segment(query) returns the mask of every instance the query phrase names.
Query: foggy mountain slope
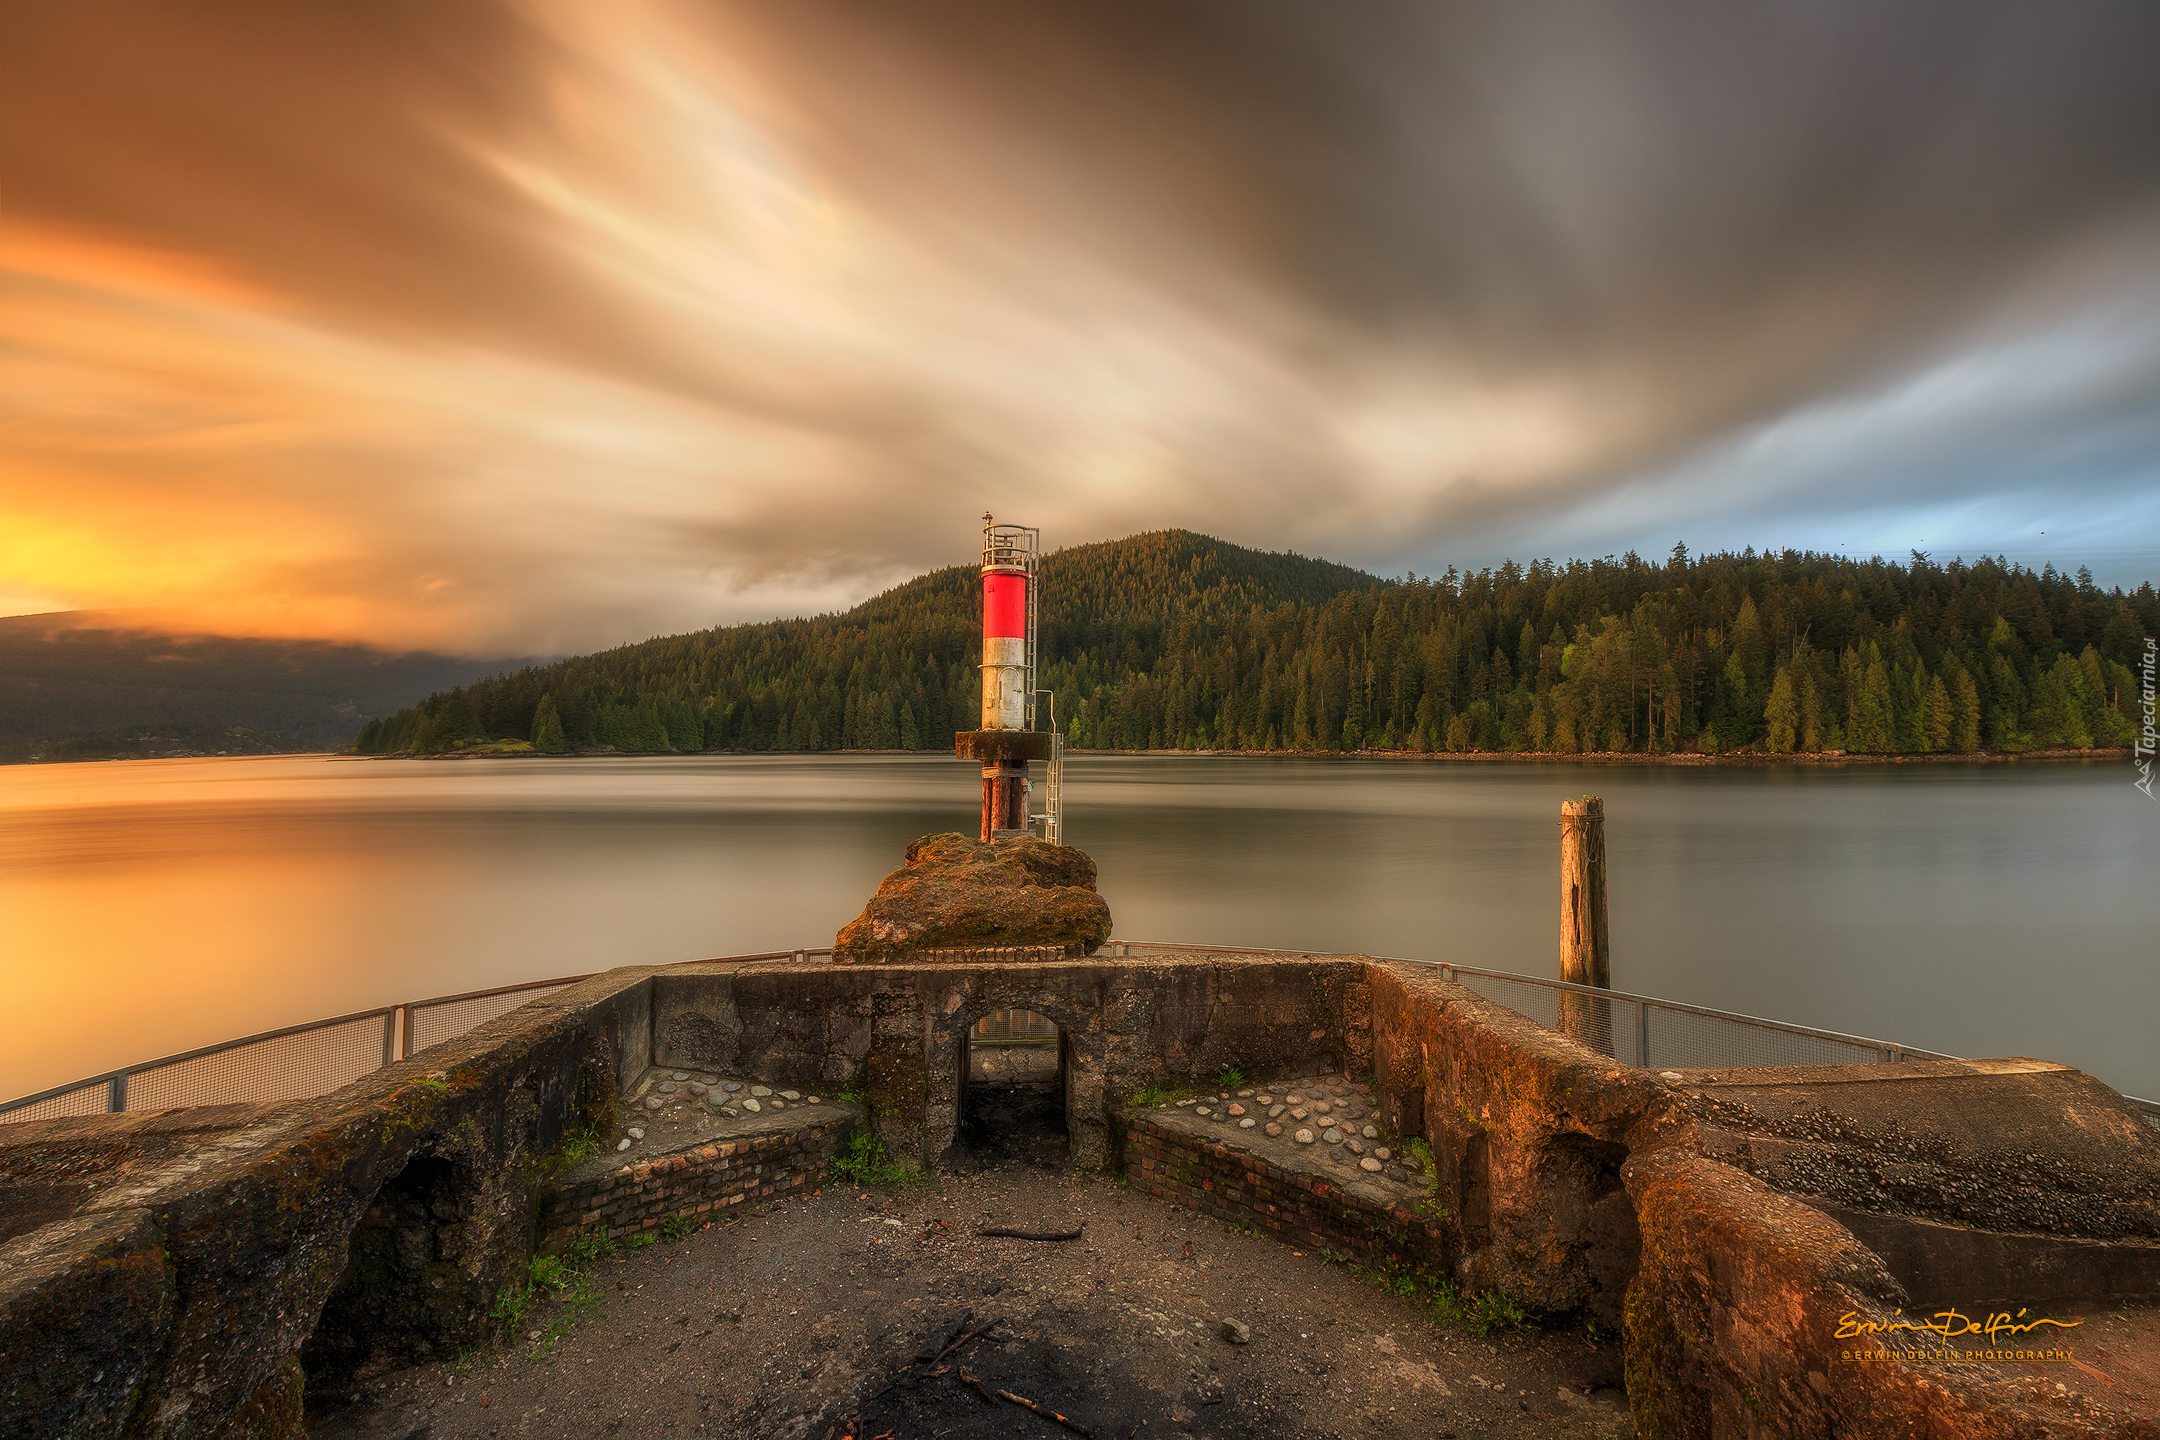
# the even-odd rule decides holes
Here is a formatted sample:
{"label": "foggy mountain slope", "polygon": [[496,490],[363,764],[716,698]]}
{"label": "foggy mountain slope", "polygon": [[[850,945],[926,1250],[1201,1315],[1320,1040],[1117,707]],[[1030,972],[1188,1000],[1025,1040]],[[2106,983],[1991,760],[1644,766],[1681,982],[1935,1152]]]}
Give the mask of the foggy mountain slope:
{"label": "foggy mountain slope", "polygon": [[101,732],[142,725],[241,725],[329,745],[343,745],[367,718],[393,712],[434,691],[472,681],[525,661],[458,658],[425,652],[395,654],[360,646],[319,641],[173,635],[131,626],[127,612],[80,611],[0,618],[0,742]]}

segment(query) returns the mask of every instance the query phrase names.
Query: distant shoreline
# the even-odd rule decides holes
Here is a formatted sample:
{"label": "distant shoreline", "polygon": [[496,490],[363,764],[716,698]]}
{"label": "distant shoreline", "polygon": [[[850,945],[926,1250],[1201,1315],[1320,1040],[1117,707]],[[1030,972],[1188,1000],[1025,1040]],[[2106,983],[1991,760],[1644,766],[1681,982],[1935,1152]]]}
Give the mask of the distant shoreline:
{"label": "distant shoreline", "polygon": [[[2131,747],[2078,749],[2057,747],[2020,752],[1982,751],[1976,752],[1852,754],[1740,752],[1729,754],[1650,754],[1638,752],[1422,752],[1403,750],[1332,751],[1163,749],[1123,750],[1067,748],[1066,755],[1097,757],[1137,756],[1355,760],[1382,763],[1561,763],[1624,766],[1673,766],[1691,768],[1730,766],[1821,766],[1958,763],[1995,764],[2036,760],[2064,761],[2129,759]],[[824,755],[942,755],[941,750],[855,749],[810,751],[729,749],[645,752],[604,750],[571,751],[550,755],[535,750],[477,750],[423,755],[360,755],[342,752],[335,757],[366,760],[466,760],[496,758],[602,759],[681,755],[819,756]]]}

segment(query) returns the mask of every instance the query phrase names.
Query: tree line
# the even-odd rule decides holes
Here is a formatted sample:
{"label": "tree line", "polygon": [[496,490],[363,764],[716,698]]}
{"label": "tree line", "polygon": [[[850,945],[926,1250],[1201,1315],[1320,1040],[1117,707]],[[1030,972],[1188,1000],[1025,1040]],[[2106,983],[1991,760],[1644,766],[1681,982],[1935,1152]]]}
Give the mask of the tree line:
{"label": "tree line", "polygon": [[[1257,552],[1180,530],[1056,551],[1043,562],[1039,678],[1070,745],[1087,748],[1342,751],[1917,753],[2129,745],[2137,692],[2132,668],[2145,636],[2160,633],[2160,598],[2149,581],[2132,592],[1997,559],[1941,564],[1916,551],[1905,564],[1790,551],[1580,559],[1386,580],[1329,562]],[[495,676],[368,724],[356,742],[362,754],[436,754],[488,744],[550,752],[941,750],[978,721],[979,597],[974,567],[950,567],[908,582],[843,614],[736,626],[671,637]]]}

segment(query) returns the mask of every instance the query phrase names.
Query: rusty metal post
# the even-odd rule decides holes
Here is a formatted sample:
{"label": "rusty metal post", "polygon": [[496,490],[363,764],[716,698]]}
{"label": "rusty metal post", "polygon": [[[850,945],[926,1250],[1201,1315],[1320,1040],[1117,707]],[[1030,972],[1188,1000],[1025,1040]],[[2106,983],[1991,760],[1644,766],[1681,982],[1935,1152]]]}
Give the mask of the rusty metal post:
{"label": "rusty metal post", "polygon": [[1024,829],[1027,822],[1027,802],[1026,798],[1028,763],[1025,759],[985,761],[982,767],[982,797],[980,839],[987,844],[1000,833]]}
{"label": "rusty metal post", "polygon": [[[1561,814],[1561,980],[1570,984],[1611,988],[1606,885],[1606,860],[1603,806],[1600,797],[1589,796],[1563,803]],[[1602,1052],[1612,1053],[1608,1003],[1563,991],[1559,997],[1559,1028],[1572,1038]]]}

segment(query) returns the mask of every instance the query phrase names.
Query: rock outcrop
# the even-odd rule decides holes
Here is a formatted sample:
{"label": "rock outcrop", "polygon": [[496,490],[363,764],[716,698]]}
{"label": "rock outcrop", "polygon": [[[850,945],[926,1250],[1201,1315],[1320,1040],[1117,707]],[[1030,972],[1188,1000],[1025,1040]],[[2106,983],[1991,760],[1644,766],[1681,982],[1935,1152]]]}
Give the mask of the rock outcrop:
{"label": "rock outcrop", "polygon": [[1096,865],[1083,851],[1027,837],[983,843],[954,832],[924,836],[909,845],[904,867],[887,876],[859,916],[840,931],[833,946],[836,964],[905,960],[922,952],[977,948],[1060,947],[1075,955],[1087,955],[1107,939],[1112,925],[1108,906],[1095,889]]}

